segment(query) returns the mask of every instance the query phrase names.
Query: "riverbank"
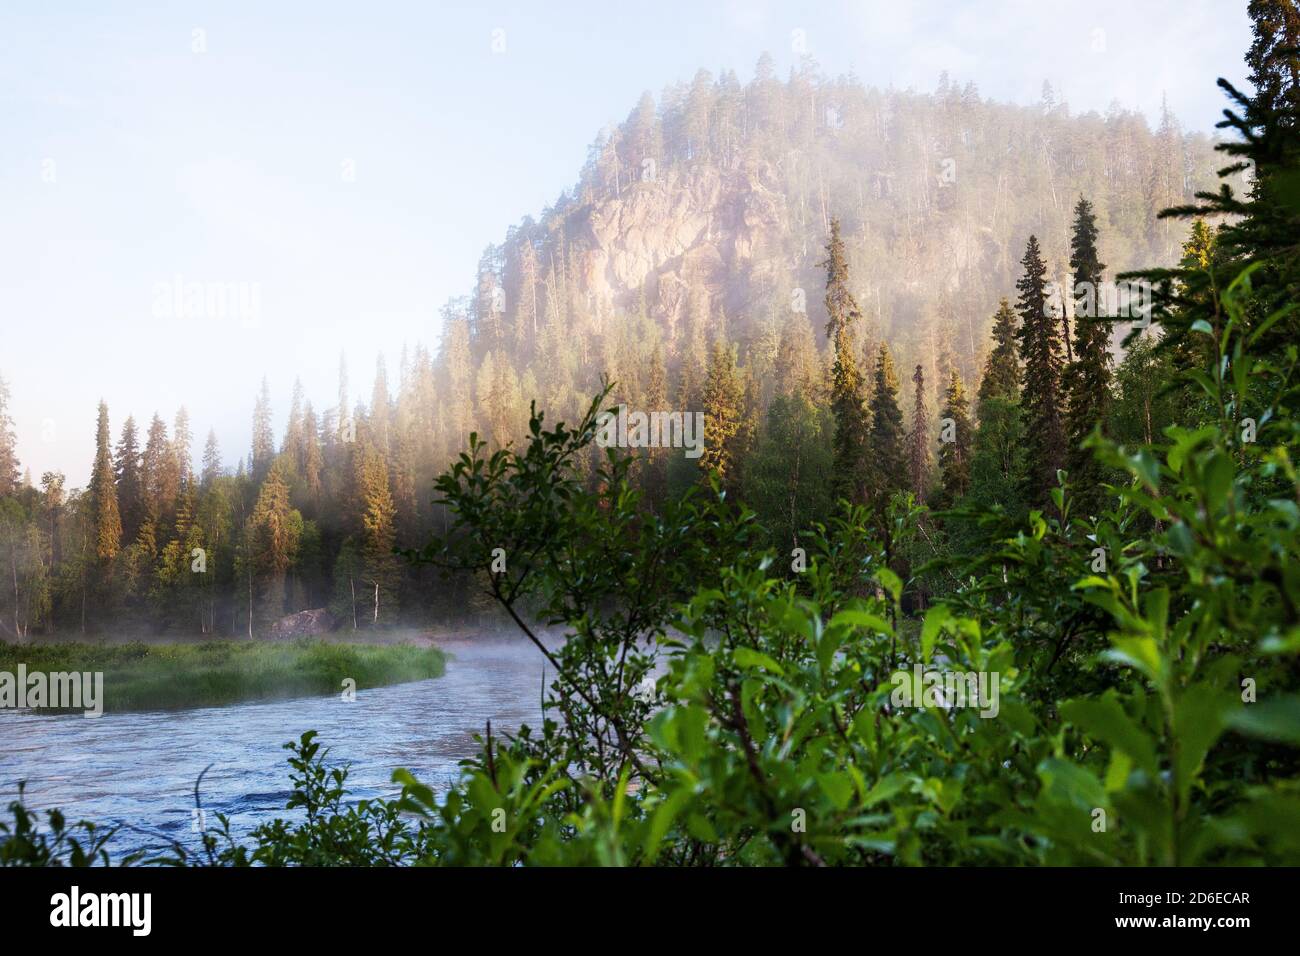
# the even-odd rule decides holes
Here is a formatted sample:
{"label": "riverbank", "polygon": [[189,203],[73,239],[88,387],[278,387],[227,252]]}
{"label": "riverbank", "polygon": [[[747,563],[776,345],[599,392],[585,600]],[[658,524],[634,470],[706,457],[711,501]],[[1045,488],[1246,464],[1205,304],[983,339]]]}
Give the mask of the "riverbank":
{"label": "riverbank", "polygon": [[0,671],[15,673],[20,663],[27,671],[104,673],[104,710],[108,712],[183,709],[343,693],[348,687],[359,690],[443,676],[447,655],[437,647],[412,643],[355,643],[332,640],[302,640],[291,642],[208,641],[200,643],[147,644],[142,642],[119,644],[54,643],[0,644]]}

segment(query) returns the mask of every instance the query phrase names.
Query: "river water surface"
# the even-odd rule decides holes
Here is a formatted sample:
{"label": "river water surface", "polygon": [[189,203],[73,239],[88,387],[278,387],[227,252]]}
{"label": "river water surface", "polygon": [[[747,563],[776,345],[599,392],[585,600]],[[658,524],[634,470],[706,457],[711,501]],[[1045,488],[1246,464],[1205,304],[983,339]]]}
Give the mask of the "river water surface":
{"label": "river water surface", "polygon": [[389,782],[393,770],[403,766],[439,791],[456,776],[459,761],[477,752],[473,736],[491,719],[494,735],[514,731],[523,723],[540,726],[542,684],[553,677],[539,651],[525,639],[485,639],[448,643],[449,658],[444,677],[357,692],[354,703],[333,696],[167,712],[108,713],[98,718],[0,710],[0,806],[16,797],[18,780],[27,781],[25,802],[33,809],[61,808],[69,819],[122,826],[108,847],[115,858],[133,850],[165,848],[172,839],[195,849],[193,786],[199,774],[211,764],[200,791],[210,827],[216,812],[227,814],[237,835],[277,816],[293,818],[284,808],[290,794],[286,742],[314,729],[330,752],[329,762],[350,764],[349,786],[354,798],[395,795],[400,790]]}

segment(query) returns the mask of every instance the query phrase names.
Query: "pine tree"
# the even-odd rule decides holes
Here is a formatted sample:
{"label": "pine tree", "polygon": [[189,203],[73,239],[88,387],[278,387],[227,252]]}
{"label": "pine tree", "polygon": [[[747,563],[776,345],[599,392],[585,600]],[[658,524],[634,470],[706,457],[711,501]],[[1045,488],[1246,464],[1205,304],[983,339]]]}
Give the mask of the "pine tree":
{"label": "pine tree", "polygon": [[1017,345],[1017,318],[1006,298],[1002,299],[999,308],[994,317],[994,325],[992,331],[994,346],[987,358],[977,397],[981,408],[985,402],[995,398],[1015,402],[1019,400],[1020,369]]}
{"label": "pine tree", "polygon": [[1057,471],[1065,465],[1066,441],[1062,411],[1061,377],[1063,360],[1058,327],[1048,307],[1044,278],[1046,271],[1036,237],[1030,236],[1022,263],[1025,273],[1017,283],[1019,293],[1018,306],[1021,322],[1018,339],[1023,367],[1021,400],[1025,415],[1027,448],[1030,464],[1030,473],[1026,490],[1031,503],[1045,503],[1057,482]]}
{"label": "pine tree", "polygon": [[871,424],[869,444],[869,468],[871,491],[882,507],[893,493],[907,486],[907,468],[904,449],[905,433],[902,414],[898,404],[899,383],[895,370],[892,355],[886,343],[882,342],[878,348],[871,405]]}
{"label": "pine tree", "polygon": [[925,402],[924,374],[922,365],[917,364],[912,379],[915,385],[912,427],[908,437],[909,476],[911,489],[918,504],[925,504],[928,486],[930,457],[928,430],[928,413]]}
{"label": "pine tree", "polygon": [[1074,334],[1073,363],[1065,370],[1067,466],[1075,493],[1087,509],[1095,509],[1101,501],[1102,471],[1091,451],[1082,448],[1082,443],[1096,426],[1105,422],[1109,405],[1111,376],[1110,324],[1101,313],[1100,294],[1104,266],[1098,259],[1097,230],[1091,204],[1081,197],[1075,208],[1070,264],[1073,276],[1076,311]]}
{"label": "pine tree", "polygon": [[98,410],[96,445],[96,454],[89,487],[91,518],[96,555],[102,561],[109,561],[116,556],[121,547],[122,529],[119,513],[110,447],[111,439],[107,405],[101,399]]}
{"label": "pine tree", "polygon": [[16,450],[16,438],[13,421],[9,411],[10,394],[7,383],[0,376],[0,496],[10,495],[17,491],[19,479],[19,462]]}
{"label": "pine tree", "polygon": [[969,413],[969,404],[961,377],[955,368],[950,371],[950,377],[941,414],[941,428],[939,454],[944,507],[952,507],[966,494],[970,484],[970,471],[972,446],[972,429]]}
{"label": "pine tree", "polygon": [[867,498],[869,485],[867,455],[869,428],[862,378],[855,360],[853,326],[862,315],[848,287],[848,265],[838,219],[832,219],[826,259],[822,264],[827,272],[825,303],[828,317],[827,336],[834,350],[830,401],[835,423],[833,442],[834,459],[835,495],[855,503],[863,503]]}

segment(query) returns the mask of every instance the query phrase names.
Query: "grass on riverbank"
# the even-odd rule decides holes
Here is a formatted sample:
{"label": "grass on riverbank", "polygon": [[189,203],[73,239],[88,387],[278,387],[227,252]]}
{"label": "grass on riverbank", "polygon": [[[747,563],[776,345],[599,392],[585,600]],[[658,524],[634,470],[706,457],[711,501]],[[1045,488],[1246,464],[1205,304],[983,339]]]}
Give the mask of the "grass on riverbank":
{"label": "grass on riverbank", "polygon": [[447,656],[441,650],[407,644],[385,645],[336,644],[313,640],[284,643],[214,641],[195,644],[148,645],[137,643],[112,646],[87,644],[13,645],[0,643],[0,670],[16,674],[20,662],[30,672],[104,672],[104,711],[170,710],[223,705],[239,702],[342,693],[344,679],[352,678],[358,690],[442,676]]}

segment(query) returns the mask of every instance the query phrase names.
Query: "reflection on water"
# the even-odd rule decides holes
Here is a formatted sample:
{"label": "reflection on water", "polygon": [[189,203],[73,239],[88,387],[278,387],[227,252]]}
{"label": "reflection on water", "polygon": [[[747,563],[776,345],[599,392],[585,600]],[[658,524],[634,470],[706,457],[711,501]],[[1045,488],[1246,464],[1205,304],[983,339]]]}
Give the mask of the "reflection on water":
{"label": "reflection on water", "polygon": [[475,753],[474,737],[490,718],[494,735],[513,731],[521,724],[540,725],[543,658],[525,639],[455,641],[444,677],[358,692],[356,702],[347,703],[337,696],[171,712],[106,714],[98,719],[0,710],[0,805],[16,797],[18,780],[27,780],[26,802],[32,809],[61,808],[69,818],[124,825],[109,846],[114,857],[139,848],[157,849],[173,840],[198,848],[197,835],[191,832],[194,782],[206,766],[213,764],[203,780],[201,798],[212,826],[217,811],[231,816],[232,830],[240,834],[277,816],[291,817],[283,808],[289,795],[289,770],[282,744],[314,728],[333,762],[351,764],[350,786],[355,798],[397,794],[389,780],[394,768],[403,767],[439,789],[456,776],[458,761]]}

